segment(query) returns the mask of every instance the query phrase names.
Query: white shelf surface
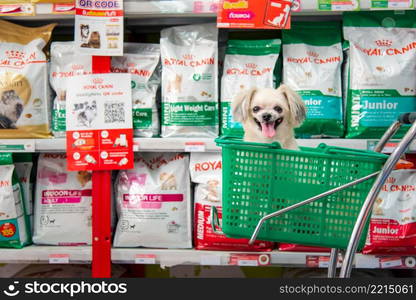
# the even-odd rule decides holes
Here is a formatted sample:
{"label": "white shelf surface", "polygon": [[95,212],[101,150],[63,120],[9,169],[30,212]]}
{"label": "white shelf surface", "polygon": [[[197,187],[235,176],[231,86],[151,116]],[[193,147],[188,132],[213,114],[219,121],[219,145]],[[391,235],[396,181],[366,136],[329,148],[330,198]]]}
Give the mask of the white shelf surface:
{"label": "white shelf surface", "polygon": [[[163,267],[169,267],[177,265],[210,265],[227,266],[231,265],[250,266],[256,266],[256,260],[262,257],[269,261],[265,266],[310,267],[315,267],[326,268],[328,264],[329,253],[284,252],[275,250],[271,252],[247,252],[225,251],[205,251],[190,249],[156,249],[134,248],[112,248],[112,262],[119,264],[157,264]],[[4,248],[0,249],[0,263],[51,263],[54,257],[62,257],[57,263],[81,264],[79,263],[91,263],[92,259],[92,254],[91,247],[87,246],[76,247],[54,246],[42,246],[32,245],[21,249],[10,249]],[[354,268],[366,268],[370,269],[387,268],[416,269],[416,256],[382,255],[378,256],[370,255],[356,254],[354,264]],[[257,266],[263,266],[260,262]]]}
{"label": "white shelf surface", "polygon": [[68,247],[66,246],[45,246],[31,245],[20,249],[4,248],[0,248],[0,263],[48,263],[52,260],[57,256],[63,256],[60,260],[65,261],[67,256],[67,262],[72,264],[79,263],[90,263],[92,260],[92,254],[91,247],[87,246]]}
{"label": "white shelf surface", "polygon": [[[155,152],[159,151],[164,152],[177,152],[182,151],[191,152],[195,151],[204,152],[218,152],[222,149],[217,146],[214,139],[210,138],[134,138],[134,151]],[[66,152],[66,140],[63,138],[51,138],[49,139],[0,139],[0,152]],[[368,149],[369,145],[373,144],[378,140],[356,139],[298,139],[298,145],[306,147],[315,147],[322,143],[332,146],[336,146],[357,149]],[[416,152],[416,139],[409,148],[409,151]],[[195,144],[200,147],[191,147]],[[399,142],[395,139],[394,143]],[[393,148],[390,146],[390,150]]]}

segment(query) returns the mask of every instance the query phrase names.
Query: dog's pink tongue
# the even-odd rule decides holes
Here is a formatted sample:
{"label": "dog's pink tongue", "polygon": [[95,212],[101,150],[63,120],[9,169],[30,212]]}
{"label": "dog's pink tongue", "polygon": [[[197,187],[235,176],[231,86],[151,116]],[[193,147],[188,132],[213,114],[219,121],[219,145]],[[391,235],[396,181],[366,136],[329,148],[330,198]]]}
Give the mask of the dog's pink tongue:
{"label": "dog's pink tongue", "polygon": [[263,123],[261,123],[262,130],[262,134],[267,137],[270,138],[274,137],[276,133],[276,131],[274,127],[274,122],[267,123],[265,122]]}

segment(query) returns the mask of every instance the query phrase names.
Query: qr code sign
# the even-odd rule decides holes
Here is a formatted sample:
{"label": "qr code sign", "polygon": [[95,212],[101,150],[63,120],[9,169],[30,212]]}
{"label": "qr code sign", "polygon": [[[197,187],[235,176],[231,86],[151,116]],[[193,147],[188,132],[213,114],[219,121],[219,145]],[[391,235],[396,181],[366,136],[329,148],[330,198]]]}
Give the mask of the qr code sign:
{"label": "qr code sign", "polygon": [[107,123],[112,123],[125,122],[125,110],[124,103],[120,102],[107,102],[105,103],[104,104],[104,122]]}

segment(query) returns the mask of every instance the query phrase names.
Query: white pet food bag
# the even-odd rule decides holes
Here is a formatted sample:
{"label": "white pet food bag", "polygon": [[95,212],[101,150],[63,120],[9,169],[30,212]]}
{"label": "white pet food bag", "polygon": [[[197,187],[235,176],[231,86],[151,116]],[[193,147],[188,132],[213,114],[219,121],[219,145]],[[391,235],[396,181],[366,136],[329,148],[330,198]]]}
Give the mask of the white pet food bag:
{"label": "white pet food bag", "polygon": [[20,248],[31,242],[30,241],[30,232],[28,219],[25,213],[24,202],[24,198],[18,178],[14,172],[15,168],[13,164],[12,155],[9,153],[0,153],[0,247]]}
{"label": "white pet food bag", "polygon": [[225,236],[220,227],[216,226],[216,231],[213,230],[211,222],[213,209],[214,206],[217,211],[220,225],[222,221],[222,157],[220,153],[198,153],[192,152],[190,162],[190,171],[192,182],[196,183],[195,187],[194,206],[194,239],[196,249],[201,250],[246,251],[271,251],[275,243],[271,242],[256,241],[251,247],[248,243],[248,239],[241,239],[229,238]]}
{"label": "white pet food bag", "polygon": [[218,30],[215,24],[201,24],[168,28],[161,31],[161,37],[160,41],[162,66],[162,107],[161,111],[162,127],[162,137],[214,137],[218,136],[219,123],[218,110],[218,44],[217,40]]}
{"label": "white pet food bag", "polygon": [[191,209],[189,167],[189,158],[187,154],[181,153],[142,153],[136,157],[134,170],[123,170],[119,172],[115,187],[118,217],[119,217],[114,240],[114,247],[144,247],[167,248],[192,248]]}
{"label": "white pet food bag", "polygon": [[33,188],[34,184],[33,179],[33,167],[32,154],[28,153],[14,153],[13,158],[15,167],[15,171],[20,182],[23,190],[25,209],[26,214],[29,218],[31,231],[33,231]]}
{"label": "white pet food bag", "polygon": [[240,92],[255,87],[264,88],[274,88],[274,70],[280,53],[281,41],[278,39],[271,40],[229,40],[227,46],[223,73],[221,81],[221,134],[239,135],[243,135],[243,129],[241,123],[234,121],[232,117],[231,108],[232,99]]}
{"label": "white pet food bag", "polygon": [[[397,118],[402,113],[416,111],[416,11],[405,11],[400,14],[390,11],[363,12],[345,13],[343,20],[344,38],[349,41],[350,49],[349,86],[347,104],[347,113],[348,129],[347,138],[368,138],[375,139],[380,138],[387,129]],[[405,126],[396,133],[397,138],[402,137],[409,127]]]}
{"label": "white pet food bag", "polygon": [[92,73],[92,56],[76,54],[75,42],[53,42],[51,45],[51,56],[50,79],[50,83],[56,95],[53,102],[52,115],[52,131],[55,137],[66,137],[66,93],[68,86],[68,80],[74,76],[90,74]]}
{"label": "white pet food bag", "polygon": [[90,245],[92,232],[91,230],[92,220],[92,173],[87,171],[69,172],[67,169],[66,154],[40,154],[37,169],[37,178],[34,213],[34,233],[33,240],[35,244],[58,245]]}
{"label": "white pet food bag", "polygon": [[4,21],[0,19],[0,138],[45,138],[50,137],[49,116],[50,102],[49,87],[47,78],[47,63],[46,56],[43,49],[48,42],[55,24],[48,25],[40,27],[25,27]]}
{"label": "white pet food bag", "polygon": [[159,135],[160,126],[156,96],[158,88],[160,84],[160,76],[157,68],[160,60],[160,46],[156,44],[125,43],[123,56],[112,57],[111,64],[111,71],[117,73],[130,73],[132,80],[131,86],[132,88],[132,94],[133,122],[134,136],[139,137],[150,137]]}

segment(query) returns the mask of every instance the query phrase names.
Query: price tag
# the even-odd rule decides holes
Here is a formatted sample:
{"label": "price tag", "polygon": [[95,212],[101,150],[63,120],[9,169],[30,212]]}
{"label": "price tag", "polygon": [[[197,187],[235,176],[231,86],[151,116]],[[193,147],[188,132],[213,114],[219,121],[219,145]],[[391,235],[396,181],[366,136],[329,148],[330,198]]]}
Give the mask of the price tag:
{"label": "price tag", "polygon": [[135,256],[135,264],[156,264],[156,255],[150,254],[139,254]]}
{"label": "price tag", "polygon": [[401,257],[382,257],[384,258],[380,258],[380,268],[389,268],[402,267],[402,261]]}
{"label": "price tag", "polygon": [[0,152],[9,152],[11,151],[16,152],[34,152],[35,150],[35,144],[34,140],[28,140],[22,143],[22,141],[16,140],[7,140],[1,141],[0,139]]}
{"label": "price tag", "polygon": [[257,266],[262,265],[260,266],[270,265],[270,255],[268,254],[232,254],[230,257],[229,261],[229,265],[248,266]]}
{"label": "price tag", "polygon": [[359,10],[360,6],[359,0],[318,0],[318,10],[325,11],[346,11]]}
{"label": "price tag", "polygon": [[134,152],[138,152],[140,148],[140,146],[139,142],[135,141],[133,143],[133,150]]}
{"label": "price tag", "polygon": [[69,254],[50,254],[49,257],[49,263],[52,264],[68,264],[69,262]]}
{"label": "price tag", "polygon": [[31,16],[35,15],[35,9],[34,4],[26,3],[22,3],[24,4],[0,4],[0,16]]}
{"label": "price tag", "polygon": [[[330,256],[320,256],[318,260],[318,267],[321,268],[328,268],[330,263]],[[338,258],[337,265],[337,267],[341,267],[342,261],[342,259],[340,258]]]}
{"label": "price tag", "polygon": [[[389,154],[391,154],[397,147],[399,143],[400,142],[393,141],[389,141],[391,142],[386,143],[382,151],[382,153]],[[367,143],[367,149],[373,152],[378,142],[377,140],[368,140]]]}
{"label": "price tag", "polygon": [[53,4],[52,13],[55,14],[75,14],[75,6],[73,3],[69,3],[67,4]]}
{"label": "price tag", "polygon": [[186,142],[185,145],[185,152],[204,152],[205,150],[205,143],[203,142]]}
{"label": "price tag", "polygon": [[221,262],[221,256],[217,255],[209,255],[207,256],[202,256],[201,259],[201,265],[217,265],[222,265]]}
{"label": "price tag", "polygon": [[371,0],[371,9],[402,9],[413,8],[414,6],[413,0]]}
{"label": "price tag", "polygon": [[193,13],[217,13],[218,7],[218,2],[216,1],[204,0],[206,1],[194,1],[193,4]]}

